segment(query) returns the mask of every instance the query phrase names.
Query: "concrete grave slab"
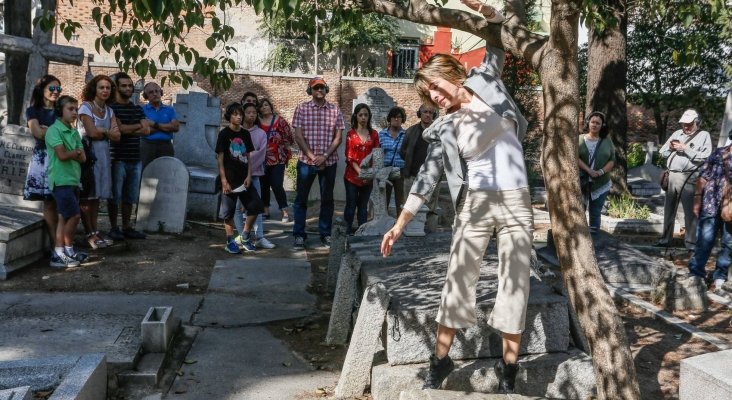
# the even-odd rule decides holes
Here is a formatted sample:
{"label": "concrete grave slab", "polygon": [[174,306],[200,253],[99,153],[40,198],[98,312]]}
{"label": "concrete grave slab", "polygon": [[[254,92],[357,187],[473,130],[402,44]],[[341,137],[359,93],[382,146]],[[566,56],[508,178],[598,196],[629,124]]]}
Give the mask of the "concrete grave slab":
{"label": "concrete grave slab", "polygon": [[[592,238],[599,269],[606,283],[652,284],[657,277],[667,270],[666,266],[633,247],[618,240],[608,233],[600,231]],[[558,261],[551,237],[546,247],[537,250],[537,254],[555,267],[559,267]]]}
{"label": "concrete grave slab", "polygon": [[290,259],[264,258],[256,257],[252,258],[237,258],[217,261],[209,283],[208,293],[201,309],[194,319],[194,323],[198,325],[241,326],[306,316],[311,314],[315,309],[315,297],[304,289],[310,282],[310,266],[309,262]]}
{"label": "concrete grave slab", "polygon": [[37,359],[30,359],[0,362],[0,389],[11,387],[28,386],[34,391],[43,391],[54,390],[50,399],[55,400],[77,399],[82,400],[93,400],[106,398],[107,381],[107,366],[104,354],[88,354],[81,356],[65,356]]}
{"label": "concrete grave slab", "polygon": [[185,223],[189,176],[188,171],[184,163],[173,157],[161,157],[152,161],[145,169],[142,175],[136,224],[138,229],[146,231],[176,233],[184,232]]}
{"label": "concrete grave slab", "polygon": [[170,390],[168,398],[177,400],[224,399],[246,399],[269,400],[294,399],[305,394],[312,393],[316,388],[334,385],[338,378],[335,372],[317,371],[294,355],[281,341],[273,337],[266,328],[261,327],[223,329],[207,328],[199,334],[186,358],[198,361],[194,364],[184,364],[181,368],[183,375],[177,377]]}
{"label": "concrete grave slab", "polygon": [[48,294],[44,293],[4,293],[0,298],[0,326],[4,326],[0,331],[0,360],[9,360],[44,357],[74,353],[105,353],[112,369],[131,368],[139,356],[141,341],[140,323],[151,304],[173,304],[177,314],[188,320],[196,310],[201,300],[201,296],[148,294],[142,295],[130,295],[118,293],[91,294],[63,293]]}
{"label": "concrete grave slab", "polygon": [[[526,396],[534,396],[561,399],[586,399],[595,396],[595,381],[591,358],[585,354],[576,350],[566,352],[520,357],[519,362],[521,366],[517,375],[516,392]],[[428,363],[393,366],[384,364],[374,367],[372,371],[371,392],[374,400],[397,399],[403,391],[421,389],[428,367]],[[458,361],[454,370],[443,383],[443,389],[450,391],[493,393],[497,392],[498,380],[492,369],[498,359],[479,359],[467,361]]]}
{"label": "concrete grave slab", "polygon": [[13,125],[7,125],[0,130],[0,205],[5,205],[13,207],[20,207],[38,211],[42,211],[42,202],[23,200],[23,191],[28,169],[36,142],[29,129],[25,126]]}
{"label": "concrete grave slab", "polygon": [[679,386],[679,396],[680,400],[697,400],[728,399],[732,398],[732,350],[727,350],[710,353],[688,358],[681,361]]}
{"label": "concrete grave slab", "polygon": [[0,205],[0,280],[8,279],[8,275],[12,272],[27,266],[44,257],[50,246],[50,240],[42,214],[36,211],[20,208],[16,206],[6,206]]}
{"label": "concrete grave slab", "polygon": [[[361,286],[366,287],[379,282],[384,284],[392,299],[387,316],[387,331],[386,340],[387,358],[392,365],[427,361],[433,350],[437,325],[435,321],[446,273],[450,235],[446,233],[424,238],[411,238],[395,248],[392,253],[395,257],[384,258],[378,255],[378,248],[374,246],[379,237],[368,242],[364,239],[350,248],[361,259]],[[566,351],[569,344],[569,320],[567,299],[554,293],[552,289],[542,283],[538,279],[532,278],[526,322],[526,329],[523,336],[521,352],[525,354],[534,354],[555,351]],[[465,359],[483,357],[495,357],[501,354],[500,333],[487,326],[486,322],[494,305],[497,288],[497,260],[495,242],[491,242],[487,250],[481,268],[481,275],[477,290],[477,325],[459,332],[450,354],[455,359]]]}
{"label": "concrete grave slab", "polygon": [[0,390],[0,400],[33,400],[32,393],[29,386],[25,386],[21,387],[13,388],[10,389]]}

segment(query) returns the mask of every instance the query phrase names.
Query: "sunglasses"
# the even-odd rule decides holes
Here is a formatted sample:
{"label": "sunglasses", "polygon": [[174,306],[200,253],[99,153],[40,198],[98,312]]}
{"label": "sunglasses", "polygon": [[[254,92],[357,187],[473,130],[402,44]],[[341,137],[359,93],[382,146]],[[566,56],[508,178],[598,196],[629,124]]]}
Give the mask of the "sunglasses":
{"label": "sunglasses", "polygon": [[61,86],[49,86],[48,89],[51,92],[56,92],[61,93],[63,89],[62,88]]}
{"label": "sunglasses", "polygon": [[312,87],[312,90],[320,91],[324,91],[325,90],[325,86],[317,85],[319,86],[316,86]]}

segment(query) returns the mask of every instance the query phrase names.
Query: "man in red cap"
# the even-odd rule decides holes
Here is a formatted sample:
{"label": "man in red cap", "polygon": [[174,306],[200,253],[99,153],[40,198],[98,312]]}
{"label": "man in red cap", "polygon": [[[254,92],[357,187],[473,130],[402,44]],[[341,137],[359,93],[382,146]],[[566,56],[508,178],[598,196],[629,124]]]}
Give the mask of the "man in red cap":
{"label": "man in red cap", "polygon": [[295,110],[292,122],[294,130],[294,139],[300,150],[297,166],[296,197],[293,207],[294,213],[294,221],[293,234],[295,238],[294,248],[304,249],[306,237],[305,224],[309,192],[316,177],[318,178],[320,189],[320,213],[318,226],[322,245],[329,248],[334,207],[333,194],[338,157],[337,150],[342,140],[342,132],[345,127],[342,113],[337,106],[325,100],[329,89],[323,78],[315,77],[310,80],[306,91],[313,99],[300,104]]}

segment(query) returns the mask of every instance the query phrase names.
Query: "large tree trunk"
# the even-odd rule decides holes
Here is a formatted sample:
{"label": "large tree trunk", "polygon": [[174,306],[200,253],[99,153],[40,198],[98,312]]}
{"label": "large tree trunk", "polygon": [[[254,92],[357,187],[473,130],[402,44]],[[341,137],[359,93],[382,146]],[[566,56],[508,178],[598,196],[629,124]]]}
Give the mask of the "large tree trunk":
{"label": "large tree trunk", "polygon": [[[5,53],[8,118],[8,124],[18,124],[22,113],[24,112],[23,107],[25,84],[25,78],[28,65],[29,55],[24,55],[13,54]],[[4,17],[5,34],[15,36],[31,38],[31,2],[27,0],[25,1],[15,1],[5,2]]]}
{"label": "large tree trunk", "polygon": [[607,28],[602,32],[598,32],[594,27],[590,29],[589,35],[587,71],[587,87],[585,111],[585,116],[594,111],[601,111],[608,117],[609,136],[613,141],[616,151],[616,168],[611,172],[616,191],[627,192],[627,129],[628,125],[626,99],[627,72],[626,53],[627,29],[626,0],[609,0],[606,5],[610,8],[614,17],[618,20],[618,24]]}
{"label": "large tree trunk", "polygon": [[577,163],[578,102],[579,96],[577,62],[577,35],[580,0],[554,0],[552,3],[550,37],[540,68],[544,92],[545,116],[545,128],[542,157],[542,166],[548,194],[548,202],[552,231],[563,276],[572,303],[590,346],[597,383],[599,399],[640,399],[640,392],[636,381],[633,358],[628,346],[623,324],[598,268],[581,201]]}

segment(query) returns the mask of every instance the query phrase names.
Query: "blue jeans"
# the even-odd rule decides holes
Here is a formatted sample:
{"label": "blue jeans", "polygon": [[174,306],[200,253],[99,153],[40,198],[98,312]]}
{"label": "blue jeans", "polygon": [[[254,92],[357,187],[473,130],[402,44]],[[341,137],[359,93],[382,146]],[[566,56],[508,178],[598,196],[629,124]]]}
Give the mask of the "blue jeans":
{"label": "blue jeans", "polygon": [[589,227],[599,231],[601,224],[601,212],[607,198],[609,192],[605,192],[593,201],[590,197],[588,209],[589,215]]}
{"label": "blue jeans", "polygon": [[[247,215],[242,211],[243,205],[242,207],[241,201],[237,200],[235,209],[234,222],[237,231],[240,235],[244,233],[243,232],[244,219]],[[263,214],[259,213],[252,229],[255,231],[255,238],[259,239],[263,237]],[[252,178],[252,185],[261,197],[260,177],[254,176]],[[268,203],[264,203],[265,205]]]}
{"label": "blue jeans", "polygon": [[298,160],[297,167],[296,190],[296,198],[293,205],[294,215],[294,219],[293,236],[307,238],[305,231],[308,196],[315,179],[317,176],[320,186],[320,211],[318,229],[321,237],[331,236],[332,221],[334,210],[333,190],[335,183],[337,164],[320,169],[316,166],[306,164]]}
{"label": "blue jeans", "polygon": [[349,233],[353,231],[353,219],[357,209],[358,209],[357,220],[359,226],[365,223],[367,219],[368,203],[373,186],[373,184],[371,184],[360,186],[355,185],[344,178],[344,182],[346,195],[346,204],[344,212],[344,219]]}
{"label": "blue jeans", "polygon": [[716,266],[713,275],[714,280],[721,279],[726,280],[729,266],[732,264],[732,223],[725,223],[719,215],[714,216],[702,215],[699,218],[697,228],[697,241],[693,258],[689,261],[689,267],[690,273],[702,278],[706,276],[705,266],[709,258],[712,249],[716,241],[717,234],[721,228],[722,233],[720,241],[721,248],[717,257]]}
{"label": "blue jeans", "polygon": [[141,181],[142,165],[140,161],[114,161],[112,164],[112,185],[114,202],[117,204],[125,203],[130,204],[134,204],[138,202],[140,185]]}

